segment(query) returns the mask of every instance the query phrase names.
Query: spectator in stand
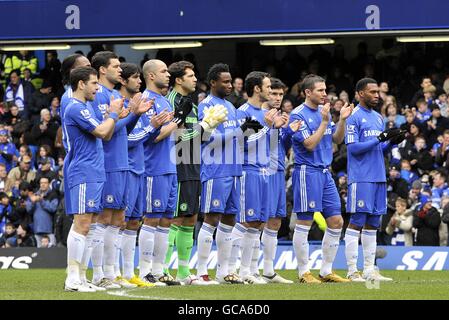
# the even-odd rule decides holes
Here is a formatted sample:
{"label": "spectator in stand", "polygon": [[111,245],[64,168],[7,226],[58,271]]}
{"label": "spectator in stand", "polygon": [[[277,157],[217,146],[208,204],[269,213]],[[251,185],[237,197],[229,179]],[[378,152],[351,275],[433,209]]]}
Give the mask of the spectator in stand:
{"label": "spectator in stand", "polygon": [[389,176],[387,180],[387,191],[390,195],[392,193],[402,198],[407,198],[408,194],[408,189],[409,189],[407,181],[401,177],[400,168],[396,165],[392,165],[389,170]]}
{"label": "spectator in stand", "polygon": [[44,177],[48,179],[50,183],[58,176],[57,172],[53,171],[52,170],[52,159],[54,164],[54,160],[49,157],[47,157],[42,159],[38,162],[38,166],[39,168],[36,174],[35,184],[36,183],[38,183],[42,177]]}
{"label": "spectator in stand", "polygon": [[28,212],[33,218],[33,228],[38,246],[40,246],[42,236],[46,235],[50,237],[52,245],[56,243],[54,234],[53,219],[57,209],[59,201],[56,192],[50,189],[50,183],[49,179],[45,177],[42,177],[38,180],[40,188],[36,193],[30,195],[26,203],[26,208]]}
{"label": "spectator in stand", "polygon": [[38,61],[33,52],[30,52],[26,50],[21,50],[21,51],[14,53],[10,56],[6,58],[4,65],[5,71],[4,69],[5,74],[9,74],[12,70],[18,70],[22,73],[27,69],[31,70],[32,75],[36,74],[38,70]]}
{"label": "spectator in stand", "polygon": [[61,67],[61,63],[58,58],[57,52],[55,50],[51,50],[46,52],[46,61],[44,69],[41,70],[40,75],[44,80],[49,82],[54,91],[58,95],[62,95],[63,91],[62,82],[61,71],[60,73]]}
{"label": "spectator in stand", "polygon": [[12,223],[6,223],[5,229],[2,233],[2,230],[0,230],[0,248],[5,248],[6,246],[6,244],[9,239],[14,240],[17,242],[16,228],[15,227]]}
{"label": "spectator in stand", "polygon": [[1,163],[5,164],[7,172],[9,172],[12,168],[15,161],[17,161],[17,158],[19,154],[14,144],[10,142],[8,142],[8,131],[4,129],[0,129],[0,163]]}
{"label": "spectator in stand", "polygon": [[27,116],[27,111],[29,107],[29,103],[31,102],[34,89],[30,83],[26,82],[22,82],[20,78],[20,72],[16,70],[12,70],[9,76],[10,82],[6,89],[5,94],[4,100],[10,105],[14,104],[18,107],[20,116],[26,118]]}
{"label": "spectator in stand", "polygon": [[416,104],[417,108],[416,116],[415,116],[417,121],[421,124],[425,123],[432,115],[431,111],[429,110],[427,102],[423,99],[419,99]]}
{"label": "spectator in stand", "polygon": [[14,104],[13,104],[9,106],[9,111],[5,112],[2,116],[1,114],[1,122],[7,125],[8,126],[14,126],[18,121],[18,119],[20,119],[18,107]]}
{"label": "spectator in stand", "polygon": [[51,101],[50,108],[51,119],[57,123],[58,123],[59,127],[61,125],[60,110],[60,101],[59,97],[55,96]]}
{"label": "spectator in stand", "polygon": [[442,116],[439,105],[437,104],[431,104],[430,108],[432,116],[428,119],[427,124],[427,141],[430,145],[434,145],[437,141],[438,136],[443,134],[445,129],[449,128],[449,119]]}
{"label": "spectator in stand", "polygon": [[37,166],[38,169],[41,169],[42,163],[44,163],[44,160],[48,159],[49,160],[51,165],[50,168],[53,172],[55,168],[55,161],[51,156],[52,153],[51,148],[49,145],[42,145],[39,149],[39,153],[36,158]]}
{"label": "spectator in stand", "polygon": [[432,199],[425,197],[420,205],[418,210],[414,213],[413,220],[413,227],[416,231],[415,244],[417,246],[440,246],[439,235],[439,228],[441,220],[440,214],[436,208],[432,206]]}
{"label": "spectator in stand", "polygon": [[19,166],[14,168],[9,172],[7,180],[6,188],[6,192],[10,192],[14,186],[22,181],[25,181],[30,183],[35,180],[36,175],[35,171],[30,169],[31,167],[31,157],[25,154],[19,161]]}
{"label": "spectator in stand", "polygon": [[440,147],[437,150],[435,157],[435,162],[438,166],[442,167],[447,168],[449,167],[449,130],[445,130],[443,134],[443,140]]}
{"label": "spectator in stand", "polygon": [[281,108],[282,112],[284,112],[290,115],[291,112],[293,111],[294,107],[292,103],[289,99],[284,99],[282,102]]}
{"label": "spectator in stand", "polygon": [[392,236],[391,245],[396,246],[413,246],[413,235],[411,231],[413,226],[413,210],[407,210],[407,201],[402,198],[398,198],[395,204],[396,208],[395,212],[391,218],[386,228],[386,233],[391,236]]}
{"label": "spectator in stand", "polygon": [[425,100],[428,106],[432,105],[434,103],[436,92],[436,87],[433,85],[429,85],[423,89],[424,100]]}
{"label": "spectator in stand", "polygon": [[19,247],[36,247],[37,245],[35,238],[32,232],[32,230],[30,226],[26,224],[20,224],[17,229],[17,243]]}
{"label": "spectator in stand", "polygon": [[432,199],[432,206],[438,209],[442,208],[441,205],[441,200],[443,196],[449,196],[449,190],[448,186],[446,182],[447,178],[447,175],[445,171],[441,170],[437,170],[436,174],[434,174],[433,178]]}
{"label": "spectator in stand", "polygon": [[50,237],[46,235],[43,235],[41,238],[40,245],[38,242],[38,247],[41,248],[50,248],[54,246],[54,243],[51,243]]}
{"label": "spectator in stand", "polygon": [[[444,196],[442,200],[442,203],[443,211],[441,219],[443,223],[446,223],[446,229],[449,229],[449,198],[448,196]],[[449,237],[446,245],[449,246]]]}
{"label": "spectator in stand", "polygon": [[379,86],[379,95],[382,100],[385,101],[387,100],[388,93],[389,91],[389,87],[387,82],[381,82]]}
{"label": "spectator in stand", "polygon": [[7,178],[7,172],[5,164],[1,163],[0,164],[0,192],[5,192],[6,188]]}
{"label": "spectator in stand", "polygon": [[424,98],[424,94],[423,89],[428,86],[432,85],[431,78],[427,76],[423,76],[421,81],[420,88],[418,91],[416,91],[410,103],[410,106],[414,106],[416,105],[418,100]]}
{"label": "spectator in stand", "polygon": [[19,191],[16,197],[13,198],[12,205],[13,211],[10,217],[11,222],[17,227],[21,224],[29,225],[32,221],[32,217],[28,213],[26,209],[26,202],[30,194],[32,194],[32,188],[30,183],[24,181],[19,184]]}
{"label": "spectator in stand", "polygon": [[50,108],[51,102],[54,96],[52,93],[52,86],[49,80],[44,80],[41,88],[33,93],[32,98],[30,104],[29,102],[28,116],[32,124],[34,124],[39,121],[41,111],[45,108]]}
{"label": "spectator in stand", "polygon": [[238,108],[245,103],[246,103],[246,101],[243,96],[243,79],[238,77],[235,77],[233,81],[233,89],[232,93],[228,96],[227,95],[226,100],[230,101],[236,108]]}
{"label": "spectator in stand", "polygon": [[406,123],[406,119],[403,115],[399,114],[398,113],[398,108],[395,97],[393,96],[387,96],[386,103],[385,102],[386,108],[386,115],[384,118],[385,125],[388,121],[393,121],[396,128],[400,128],[402,124]]}
{"label": "spectator in stand", "polygon": [[411,151],[410,155],[407,159],[409,160],[413,170],[417,172],[421,175],[425,172],[430,172],[433,168],[433,160],[429,150],[427,149],[426,142],[425,138],[422,136],[418,136],[415,140],[414,147]]}
{"label": "spectator in stand", "polygon": [[449,116],[448,111],[448,98],[446,93],[441,93],[438,97],[438,99],[434,102],[440,107],[441,113],[441,114],[443,117],[447,117]]}
{"label": "spectator in stand", "polygon": [[419,174],[412,170],[412,167],[409,160],[405,159],[402,159],[400,163],[401,167],[401,178],[403,178],[408,184],[410,186],[412,185],[414,181],[419,180]]}
{"label": "spectator in stand", "polygon": [[12,209],[10,205],[9,204],[9,199],[5,192],[1,192],[0,195],[0,233],[4,232],[5,231],[5,227],[8,222],[11,222],[11,215]]}
{"label": "spectator in stand", "polygon": [[51,119],[50,111],[47,109],[42,109],[40,112],[40,118],[41,116],[40,122],[35,124],[32,129],[31,133],[36,142],[37,146],[46,145],[53,145],[54,141],[55,141],[56,135],[58,129],[58,125],[55,121]]}

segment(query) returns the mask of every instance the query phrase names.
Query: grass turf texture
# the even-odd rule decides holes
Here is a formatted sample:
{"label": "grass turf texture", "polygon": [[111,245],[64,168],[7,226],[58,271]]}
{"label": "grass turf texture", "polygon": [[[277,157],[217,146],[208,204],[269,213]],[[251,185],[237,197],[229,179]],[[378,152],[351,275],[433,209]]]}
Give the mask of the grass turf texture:
{"label": "grass turf texture", "polygon": [[[143,289],[111,290],[107,292],[85,293],[63,292],[63,285],[66,270],[61,269],[31,269],[29,270],[0,270],[0,300],[72,300],[121,300],[125,299],[176,300],[186,299],[205,300],[259,300],[336,299],[384,299],[388,300],[411,299],[448,299],[449,271],[381,271],[385,276],[393,277],[394,282],[380,282],[380,289],[367,289],[364,283],[326,284],[309,285],[299,284],[296,275],[296,270],[280,271],[281,276],[296,281],[291,285],[270,284],[266,285],[237,285],[161,287]],[[340,276],[344,274],[343,270],[339,272]],[[312,272],[317,275],[317,270]]]}

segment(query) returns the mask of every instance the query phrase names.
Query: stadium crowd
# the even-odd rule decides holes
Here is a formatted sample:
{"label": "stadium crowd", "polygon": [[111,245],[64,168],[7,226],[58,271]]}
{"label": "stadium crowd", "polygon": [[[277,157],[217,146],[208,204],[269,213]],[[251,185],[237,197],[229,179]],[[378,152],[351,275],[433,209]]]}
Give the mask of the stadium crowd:
{"label": "stadium crowd", "polygon": [[[282,111],[288,114],[305,99],[300,89],[301,79],[308,73],[320,74],[326,78],[328,99],[332,106],[332,117],[334,122],[338,122],[339,112],[345,102],[356,102],[357,98],[354,94],[354,84],[360,77],[369,77],[379,80],[381,98],[377,109],[384,117],[385,128],[400,128],[408,131],[407,139],[390,151],[386,157],[388,196],[388,213],[382,219],[382,224],[378,234],[378,243],[385,245],[405,245],[448,246],[449,200],[449,188],[447,184],[449,160],[449,117],[448,103],[449,85],[449,67],[442,58],[445,51],[437,46],[426,51],[415,48],[397,47],[386,39],[381,51],[372,54],[363,42],[358,45],[358,54],[351,60],[345,57],[344,47],[336,45],[333,53],[319,46],[314,47],[310,57],[304,58],[295,50],[290,50],[281,61],[267,61],[265,67],[273,76],[277,76],[288,85],[282,104]],[[62,65],[54,51],[47,52],[45,67],[39,71],[37,58],[30,52],[23,51],[10,54],[0,54],[0,74],[2,82],[0,89],[0,248],[36,246],[40,247],[65,246],[72,219],[64,213],[63,164],[65,153],[62,143],[61,120],[59,114],[60,99],[64,91],[60,70]],[[345,215],[346,200],[348,195],[346,170],[347,156],[346,145],[334,145],[334,157],[332,171],[341,199],[343,216],[347,225],[349,217]],[[284,240],[291,239],[296,217],[292,210],[293,196],[291,184],[291,173],[293,168],[292,153],[288,155],[286,178],[288,216],[282,222],[278,237]],[[242,76],[233,78],[233,92],[228,98],[236,108],[244,104],[247,98],[244,90]],[[208,86],[200,78],[193,98],[197,104],[208,95]],[[309,236],[309,240],[320,240],[323,236],[323,224],[318,216]],[[194,62],[192,55],[187,55],[184,60]],[[168,66],[172,61],[165,61]]]}

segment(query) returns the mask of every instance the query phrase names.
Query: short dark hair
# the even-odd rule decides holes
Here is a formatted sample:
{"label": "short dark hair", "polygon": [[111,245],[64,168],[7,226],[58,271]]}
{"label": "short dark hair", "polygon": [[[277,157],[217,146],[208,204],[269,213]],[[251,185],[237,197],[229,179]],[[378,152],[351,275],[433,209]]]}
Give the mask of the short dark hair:
{"label": "short dark hair", "polygon": [[19,185],[19,190],[22,191],[32,191],[33,189],[30,183],[26,181],[22,181]]}
{"label": "short dark hair", "polygon": [[114,52],[108,51],[100,51],[95,54],[92,58],[92,59],[91,63],[93,68],[99,72],[100,67],[108,67],[111,59],[118,59],[118,57]]}
{"label": "short dark hair", "polygon": [[172,63],[168,68],[168,72],[171,74],[170,81],[170,86],[174,86],[176,78],[182,78],[186,73],[186,69],[194,69],[194,65],[190,62],[186,61],[180,61]]}
{"label": "short dark hair", "polygon": [[[121,77],[123,80],[127,80],[132,76],[135,74],[139,74],[142,72],[141,71],[140,67],[133,63],[128,63],[124,62],[120,64],[120,68],[122,69],[121,76]],[[123,85],[119,82],[115,85],[115,89],[120,90],[120,89],[122,86]]]}
{"label": "short dark hair", "polygon": [[315,88],[315,84],[321,82],[325,82],[325,79],[317,75],[313,74],[307,74],[303,79],[301,83],[301,91],[304,92],[305,92],[306,89],[312,90]]}
{"label": "short dark hair", "polygon": [[65,58],[62,63],[60,73],[61,71],[62,78],[62,82],[64,85],[69,84],[70,78],[70,72],[75,64],[78,58],[84,56],[80,54],[72,54]]}
{"label": "short dark hair", "polygon": [[41,176],[39,179],[39,182],[40,184],[42,179],[47,179],[50,184],[50,178],[45,176]]}
{"label": "short dark hair", "polygon": [[141,71],[140,67],[133,63],[127,63],[125,62],[120,64],[120,68],[122,69],[121,76],[122,79],[126,80],[136,73],[141,73]]}
{"label": "short dark hair", "polygon": [[214,64],[209,70],[207,76],[207,82],[209,85],[211,81],[214,80],[216,80],[215,81],[219,79],[221,73],[230,72],[229,66],[227,64],[219,63],[218,64]]}
{"label": "short dark hair", "polygon": [[21,75],[21,73],[19,69],[14,69],[9,73],[9,77],[8,77],[9,79],[14,72],[19,78]]}
{"label": "short dark hair", "polygon": [[[438,174],[443,178],[444,178],[445,181],[447,181],[447,174],[445,170],[443,169],[438,169],[436,173],[437,174]],[[0,198],[1,200],[1,196]]]}
{"label": "short dark hair", "polygon": [[355,88],[356,92],[359,92],[364,90],[368,84],[377,84],[377,81],[371,78],[361,78],[356,84]]}
{"label": "short dark hair", "polygon": [[274,89],[280,89],[285,90],[287,87],[281,80],[277,78],[272,77],[270,78],[271,82],[271,88]]}
{"label": "short dark hair", "polygon": [[246,76],[245,81],[245,90],[247,93],[248,97],[252,97],[254,93],[254,90],[255,86],[259,86],[260,88],[262,87],[263,79],[268,77],[269,79],[270,75],[268,73],[257,71],[252,71]]}
{"label": "short dark hair", "polygon": [[0,200],[3,200],[5,198],[9,198],[7,194],[4,192],[0,192]]}
{"label": "short dark hair", "polygon": [[73,91],[77,89],[79,81],[83,81],[85,83],[89,80],[91,75],[96,75],[97,77],[98,73],[94,68],[84,66],[86,67],[81,67],[73,69],[70,73],[70,84]]}

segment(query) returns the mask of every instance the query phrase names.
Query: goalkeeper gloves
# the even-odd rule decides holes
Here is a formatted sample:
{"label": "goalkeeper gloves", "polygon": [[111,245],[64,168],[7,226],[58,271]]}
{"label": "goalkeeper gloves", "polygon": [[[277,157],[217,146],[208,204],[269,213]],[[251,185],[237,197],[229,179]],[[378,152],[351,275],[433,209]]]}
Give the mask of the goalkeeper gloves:
{"label": "goalkeeper gloves", "polygon": [[204,111],[204,115],[203,120],[198,124],[206,131],[212,131],[222,123],[227,120],[227,116],[228,112],[226,108],[222,105],[214,105],[216,106],[209,107],[205,107]]}
{"label": "goalkeeper gloves", "polygon": [[175,110],[174,117],[172,121],[178,125],[178,127],[182,126],[185,122],[186,119],[188,115],[192,110],[193,106],[193,102],[189,96],[184,96],[186,97],[183,97],[180,104]]}

